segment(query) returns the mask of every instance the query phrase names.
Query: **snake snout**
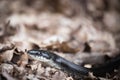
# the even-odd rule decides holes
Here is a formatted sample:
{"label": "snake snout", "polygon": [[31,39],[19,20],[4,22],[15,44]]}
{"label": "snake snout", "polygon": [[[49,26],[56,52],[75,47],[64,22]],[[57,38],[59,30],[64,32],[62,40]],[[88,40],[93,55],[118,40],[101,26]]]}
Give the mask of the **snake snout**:
{"label": "snake snout", "polygon": [[42,50],[28,50],[27,53],[34,56],[43,57],[49,59],[52,57],[50,56],[48,51]]}

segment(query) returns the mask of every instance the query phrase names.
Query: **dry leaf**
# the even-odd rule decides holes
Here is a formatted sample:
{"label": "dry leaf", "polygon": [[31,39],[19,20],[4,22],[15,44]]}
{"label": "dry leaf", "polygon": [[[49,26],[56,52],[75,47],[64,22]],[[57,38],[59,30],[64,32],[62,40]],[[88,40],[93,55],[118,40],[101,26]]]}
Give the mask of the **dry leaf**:
{"label": "dry leaf", "polygon": [[58,41],[58,43],[46,46],[46,47],[48,50],[52,50],[59,51],[65,53],[74,53],[78,52],[78,49],[74,48],[71,47],[73,46],[70,46],[68,42],[64,42],[60,43]]}
{"label": "dry leaf", "polygon": [[11,61],[14,63],[15,63],[21,67],[25,67],[26,65],[27,63],[28,65],[28,57],[27,53],[22,51],[18,51],[17,47],[15,50],[15,54],[14,52],[13,57]]}

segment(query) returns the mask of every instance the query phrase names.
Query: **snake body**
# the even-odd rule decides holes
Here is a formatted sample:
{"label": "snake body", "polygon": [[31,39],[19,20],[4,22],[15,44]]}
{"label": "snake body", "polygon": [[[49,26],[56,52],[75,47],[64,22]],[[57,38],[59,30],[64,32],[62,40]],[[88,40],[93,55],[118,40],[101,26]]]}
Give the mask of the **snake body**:
{"label": "snake body", "polygon": [[52,52],[45,50],[30,50],[27,52],[29,55],[29,56],[36,60],[46,63],[51,66],[66,72],[75,77],[86,76],[90,75],[89,74],[89,72],[93,72],[93,74],[97,76],[101,76],[102,73],[102,75],[108,72],[112,71],[118,67],[120,66],[120,57],[118,57],[109,61],[110,62],[107,62],[99,67],[95,68],[90,68],[90,69],[76,64],[67,60],[60,56],[59,56],[56,54]]}

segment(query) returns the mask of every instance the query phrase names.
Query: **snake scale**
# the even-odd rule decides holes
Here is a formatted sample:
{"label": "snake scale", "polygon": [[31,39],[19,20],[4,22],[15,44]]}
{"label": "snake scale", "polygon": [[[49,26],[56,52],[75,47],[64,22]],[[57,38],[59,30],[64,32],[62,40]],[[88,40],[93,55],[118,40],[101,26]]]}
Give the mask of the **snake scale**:
{"label": "snake scale", "polygon": [[34,59],[45,63],[52,67],[59,69],[66,72],[70,75],[77,79],[81,77],[82,76],[88,76],[89,74],[89,72],[91,72],[96,76],[101,76],[105,75],[105,74],[110,72],[119,67],[120,65],[120,57],[118,57],[114,58],[109,61],[98,67],[88,68],[81,66],[69,61],[62,57],[52,52],[45,50],[36,50],[32,49],[34,50],[29,50],[27,51],[28,55]]}

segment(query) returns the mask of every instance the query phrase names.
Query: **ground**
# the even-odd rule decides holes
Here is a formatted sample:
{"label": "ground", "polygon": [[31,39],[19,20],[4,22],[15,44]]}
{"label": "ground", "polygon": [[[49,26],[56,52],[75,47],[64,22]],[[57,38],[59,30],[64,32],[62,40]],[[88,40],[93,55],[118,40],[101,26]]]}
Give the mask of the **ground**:
{"label": "ground", "polygon": [[[74,80],[72,76],[70,76],[66,73],[60,70],[56,69],[38,61],[34,60],[31,61],[26,51],[32,49],[42,49],[49,50],[67,59],[68,60],[80,65],[87,67],[99,66],[102,64],[119,55],[120,41],[120,33],[119,35],[120,27],[120,1],[118,0],[66,0],[62,1],[58,0],[1,0],[0,3],[0,80],[37,80]],[[120,79],[119,74],[120,76],[119,69],[117,69],[111,74],[107,74],[103,77],[96,77],[91,73],[92,76],[88,76],[83,79],[97,80],[98,78],[101,80],[109,80],[113,79],[118,80]]]}

